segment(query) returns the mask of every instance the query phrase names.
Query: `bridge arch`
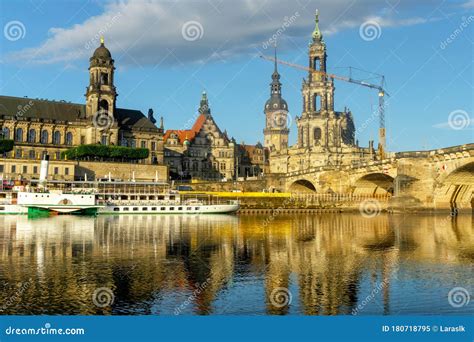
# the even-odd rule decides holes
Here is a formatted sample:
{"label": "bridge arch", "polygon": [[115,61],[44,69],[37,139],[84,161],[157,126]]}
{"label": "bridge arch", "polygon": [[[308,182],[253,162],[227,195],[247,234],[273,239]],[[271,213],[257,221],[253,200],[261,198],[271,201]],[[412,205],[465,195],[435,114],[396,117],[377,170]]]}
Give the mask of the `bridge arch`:
{"label": "bridge arch", "polygon": [[449,207],[452,209],[470,209],[474,210],[474,161],[472,161],[455,169],[444,178],[435,190],[435,205],[438,207]]}
{"label": "bridge arch", "polygon": [[308,180],[304,179],[300,179],[295,181],[289,186],[289,191],[291,192],[302,193],[300,192],[309,193],[314,193],[316,192],[316,188],[312,182]]}
{"label": "bridge arch", "polygon": [[357,179],[354,184],[354,189],[353,194],[362,195],[393,195],[394,189],[394,178],[384,173],[380,172],[373,173],[367,174]]}

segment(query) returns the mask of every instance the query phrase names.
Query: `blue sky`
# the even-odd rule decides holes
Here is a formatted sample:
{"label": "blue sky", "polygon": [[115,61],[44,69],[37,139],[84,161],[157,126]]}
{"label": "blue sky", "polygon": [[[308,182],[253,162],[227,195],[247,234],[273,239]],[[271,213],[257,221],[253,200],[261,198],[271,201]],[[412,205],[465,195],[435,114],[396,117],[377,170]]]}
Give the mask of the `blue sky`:
{"label": "blue sky", "polygon": [[[119,93],[117,107],[140,109],[144,113],[152,107],[156,116],[164,116],[165,128],[186,129],[195,116],[202,90],[207,90],[213,115],[221,128],[240,141],[255,143],[263,140],[264,104],[268,96],[273,64],[258,58],[259,53],[272,54],[271,48],[267,48],[272,37],[278,37],[279,59],[307,66],[307,47],[314,24],[314,10],[320,10],[320,24],[327,46],[329,72],[346,76],[350,66],[385,75],[389,95],[386,114],[388,148],[393,151],[430,149],[474,142],[473,50],[474,1],[388,0],[347,1],[219,0],[189,1],[0,1],[0,23],[3,33],[0,39],[0,94],[62,100],[85,103],[84,95],[88,80],[88,59],[99,42],[101,33],[115,60],[116,70],[115,84]],[[346,105],[353,111],[360,145],[366,146],[369,139],[377,139],[378,120],[373,115],[378,99],[374,90],[336,81],[335,109],[342,111]],[[283,96],[287,100],[292,117],[301,115],[301,83],[306,71],[280,65]],[[370,74],[355,71],[352,77],[369,80]],[[291,125],[290,143],[295,142],[296,124]]]}

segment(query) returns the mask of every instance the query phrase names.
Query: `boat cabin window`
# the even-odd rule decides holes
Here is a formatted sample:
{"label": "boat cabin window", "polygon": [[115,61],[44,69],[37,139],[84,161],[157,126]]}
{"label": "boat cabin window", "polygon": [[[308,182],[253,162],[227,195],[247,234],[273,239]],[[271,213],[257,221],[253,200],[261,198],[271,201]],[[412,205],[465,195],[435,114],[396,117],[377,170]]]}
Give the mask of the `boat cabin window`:
{"label": "boat cabin window", "polygon": [[115,207],[114,210],[115,211],[120,211],[120,208],[119,207]]}
{"label": "boat cabin window", "polygon": [[178,207],[178,210],[181,210],[179,211],[183,210],[183,207]]}
{"label": "boat cabin window", "polygon": [[161,207],[160,209],[161,211],[165,211],[165,207]]}
{"label": "boat cabin window", "polygon": [[164,196],[160,195],[159,197],[158,195],[158,200],[164,200]]}
{"label": "boat cabin window", "polygon": [[142,211],[147,211],[148,209],[148,207],[144,207],[143,206]]}
{"label": "boat cabin window", "polygon": [[133,211],[138,211],[138,207],[133,207]]}
{"label": "boat cabin window", "polygon": [[176,208],[174,207],[170,207],[169,210],[172,211]]}
{"label": "boat cabin window", "polygon": [[192,207],[187,207],[186,210],[190,211],[191,209],[192,211]]}
{"label": "boat cabin window", "polygon": [[157,207],[151,207],[152,212],[153,211],[156,211],[157,209]]}
{"label": "boat cabin window", "polygon": [[129,211],[129,207],[125,207],[124,206],[123,211]]}
{"label": "boat cabin window", "polygon": [[146,200],[147,198],[147,196],[140,196],[140,200]]}
{"label": "boat cabin window", "polygon": [[199,210],[199,207],[195,207],[195,210]]}
{"label": "boat cabin window", "polygon": [[4,206],[0,206],[0,211],[6,210],[5,209],[5,207]]}

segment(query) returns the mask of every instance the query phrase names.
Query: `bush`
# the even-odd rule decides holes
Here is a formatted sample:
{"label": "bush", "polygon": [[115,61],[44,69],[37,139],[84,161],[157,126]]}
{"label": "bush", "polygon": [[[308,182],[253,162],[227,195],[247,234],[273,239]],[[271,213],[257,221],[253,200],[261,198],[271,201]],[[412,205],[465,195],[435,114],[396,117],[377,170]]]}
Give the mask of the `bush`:
{"label": "bush", "polygon": [[124,161],[128,161],[144,159],[148,158],[149,154],[149,150],[145,148],[134,148],[121,146],[101,145],[91,144],[93,145],[82,145],[66,150],[61,153],[62,158],[72,160],[101,160]]}
{"label": "bush", "polygon": [[9,152],[13,150],[14,142],[13,140],[9,139],[0,139],[0,152],[1,154]]}

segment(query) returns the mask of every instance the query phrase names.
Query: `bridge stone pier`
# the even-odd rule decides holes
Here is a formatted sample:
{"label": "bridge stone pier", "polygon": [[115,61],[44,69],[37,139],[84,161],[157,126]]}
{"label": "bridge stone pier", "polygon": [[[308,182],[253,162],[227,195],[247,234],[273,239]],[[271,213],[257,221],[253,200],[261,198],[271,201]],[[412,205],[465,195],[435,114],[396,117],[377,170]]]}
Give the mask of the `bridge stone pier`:
{"label": "bridge stone pier", "polygon": [[336,167],[332,166],[326,166],[297,171],[289,173],[284,176],[284,191],[299,193],[360,195],[376,197],[380,195],[389,196],[388,208],[395,210],[420,209],[462,211],[469,211],[474,210],[474,143],[435,150],[393,153],[389,158],[383,160]]}

